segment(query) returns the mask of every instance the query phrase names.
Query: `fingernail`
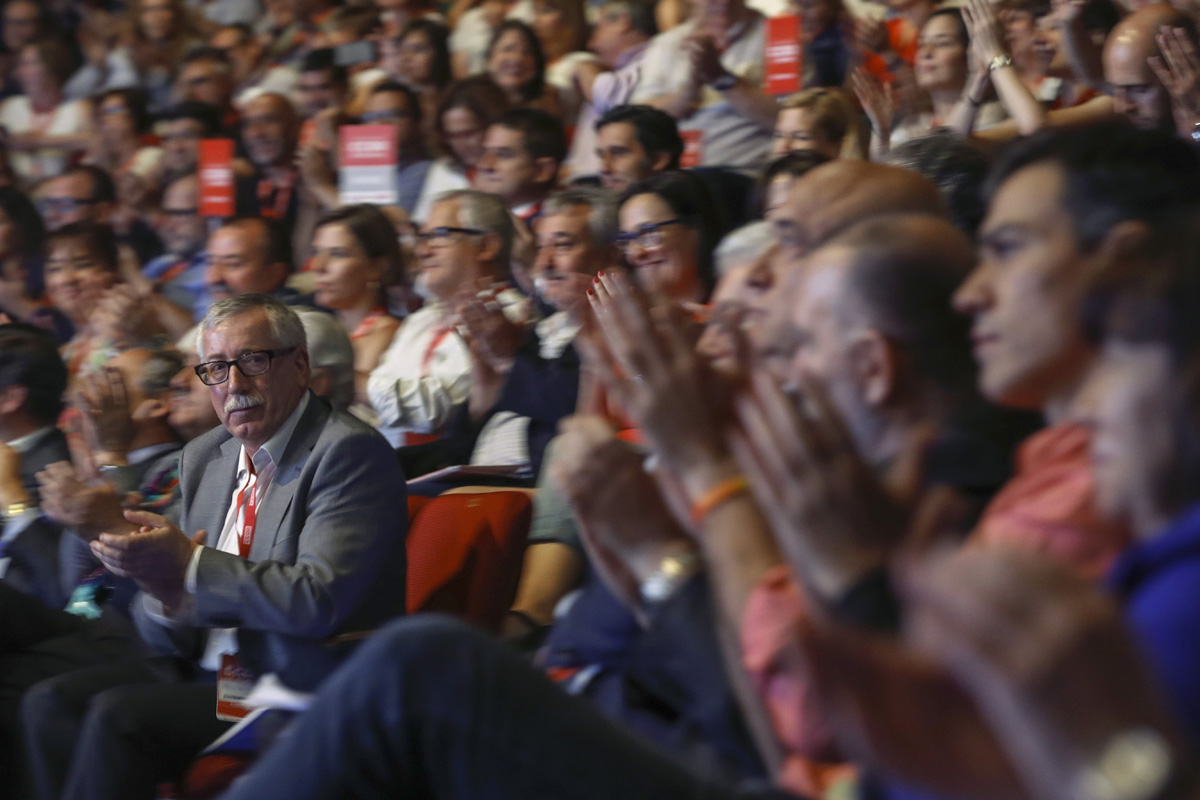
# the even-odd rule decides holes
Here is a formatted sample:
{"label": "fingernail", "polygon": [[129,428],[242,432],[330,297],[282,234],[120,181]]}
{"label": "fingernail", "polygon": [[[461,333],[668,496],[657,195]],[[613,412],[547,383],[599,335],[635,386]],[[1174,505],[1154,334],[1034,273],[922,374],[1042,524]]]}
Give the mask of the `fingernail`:
{"label": "fingernail", "polygon": [[604,277],[605,276],[605,272],[601,270],[601,271],[598,272],[598,276],[600,277]]}
{"label": "fingernail", "polygon": [[[595,278],[593,278],[593,283],[595,284],[599,284],[600,282],[599,276]],[[592,290],[589,290],[589,294],[590,292]]]}
{"label": "fingernail", "polygon": [[594,290],[590,288],[586,290],[587,295],[590,296],[594,296]]}

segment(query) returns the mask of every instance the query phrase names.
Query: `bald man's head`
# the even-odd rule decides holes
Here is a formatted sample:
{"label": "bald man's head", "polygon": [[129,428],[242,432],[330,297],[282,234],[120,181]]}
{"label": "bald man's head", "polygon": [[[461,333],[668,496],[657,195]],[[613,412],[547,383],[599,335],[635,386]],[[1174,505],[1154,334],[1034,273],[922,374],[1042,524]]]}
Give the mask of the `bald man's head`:
{"label": "bald man's head", "polygon": [[1175,130],[1170,97],[1150,66],[1149,59],[1160,55],[1156,37],[1164,26],[1182,28],[1194,47],[1197,42],[1196,27],[1188,16],[1165,4],[1156,4],[1145,7],[1122,20],[1112,31],[1104,47],[1103,60],[1105,78],[1112,88],[1115,111],[1124,116],[1137,127],[1149,130]]}
{"label": "bald man's head", "polygon": [[776,235],[788,256],[795,257],[805,254],[848,226],[875,215],[902,212],[925,213],[943,217],[944,208],[936,186],[927,179],[912,171],[892,166],[861,161],[839,160],[815,168],[794,182],[785,201],[771,210],[768,216]]}
{"label": "bald man's head", "polygon": [[257,168],[286,166],[291,163],[299,131],[299,119],[294,107],[286,97],[275,93],[264,93],[251,100],[244,108],[242,119],[242,137],[250,159]]}

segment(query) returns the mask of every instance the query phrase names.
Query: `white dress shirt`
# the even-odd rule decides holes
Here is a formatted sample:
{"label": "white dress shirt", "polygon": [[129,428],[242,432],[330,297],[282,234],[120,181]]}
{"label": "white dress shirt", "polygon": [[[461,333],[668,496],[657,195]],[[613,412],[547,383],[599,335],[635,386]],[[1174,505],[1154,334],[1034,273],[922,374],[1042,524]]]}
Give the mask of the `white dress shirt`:
{"label": "white dress shirt", "polygon": [[[446,422],[453,408],[468,399],[471,385],[471,363],[467,346],[452,327],[453,321],[446,304],[432,299],[421,309],[408,316],[397,331],[387,351],[369,377],[367,389],[368,397],[379,418],[379,430],[394,447],[404,446],[406,433],[437,434]],[[497,300],[507,316],[515,321],[521,319],[527,305],[526,299],[512,288],[497,293]]]}

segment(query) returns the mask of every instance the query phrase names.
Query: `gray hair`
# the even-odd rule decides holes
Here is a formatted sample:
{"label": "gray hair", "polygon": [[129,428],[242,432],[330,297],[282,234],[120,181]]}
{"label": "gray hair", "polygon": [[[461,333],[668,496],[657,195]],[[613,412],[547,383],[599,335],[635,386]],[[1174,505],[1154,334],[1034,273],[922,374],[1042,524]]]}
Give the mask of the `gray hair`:
{"label": "gray hair", "polygon": [[743,226],[727,234],[720,242],[714,251],[713,257],[718,276],[723,277],[737,265],[746,263],[761,256],[771,247],[774,242],[770,224],[764,221],[758,221]]}
{"label": "gray hair", "polygon": [[342,325],[330,314],[310,308],[296,308],[295,312],[302,324],[307,338],[311,369],[325,369],[331,377],[331,389],[326,399],[336,408],[345,409],[353,402],[355,395],[354,353],[350,339]]}
{"label": "gray hair", "polygon": [[445,192],[433,198],[435,204],[450,201],[455,201],[459,225],[484,231],[499,237],[501,246],[495,260],[497,267],[505,277],[508,273],[511,260],[515,231],[512,217],[507,207],[497,196],[472,189],[463,189]]}
{"label": "gray hair", "polygon": [[176,349],[154,349],[143,367],[139,379],[139,385],[143,393],[150,397],[160,395],[168,390],[170,381],[185,365],[183,357]]}
{"label": "gray hair", "polygon": [[619,230],[619,222],[618,213],[620,205],[620,198],[615,192],[601,187],[585,186],[578,186],[557,191],[548,197],[543,206],[543,216],[560,213],[573,208],[585,206],[589,209],[588,226],[593,245],[598,249],[611,246]]}
{"label": "gray hair", "polygon": [[197,351],[202,361],[207,360],[203,348],[203,336],[227,321],[253,311],[261,309],[266,313],[276,347],[283,349],[292,348],[307,349],[305,330],[296,312],[280,301],[267,295],[257,294],[244,294],[220,300],[212,304],[200,324],[200,331],[197,337]]}

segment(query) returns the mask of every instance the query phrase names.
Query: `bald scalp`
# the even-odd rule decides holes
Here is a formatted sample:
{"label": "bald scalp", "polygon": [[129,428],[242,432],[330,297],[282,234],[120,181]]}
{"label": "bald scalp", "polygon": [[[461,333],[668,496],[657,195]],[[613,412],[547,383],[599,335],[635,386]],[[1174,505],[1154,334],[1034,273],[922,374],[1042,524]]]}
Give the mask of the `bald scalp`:
{"label": "bald scalp", "polygon": [[1197,40],[1195,23],[1185,14],[1165,3],[1161,3],[1144,7],[1121,20],[1112,30],[1104,48],[1106,58],[1120,58],[1141,61],[1160,54],[1156,38],[1163,26],[1183,28],[1194,45]]}
{"label": "bald scalp", "polygon": [[926,178],[913,171],[889,165],[855,160],[836,160],[813,169],[796,181],[789,192],[789,202],[796,207],[808,230],[808,239],[813,246],[818,246],[856,222],[881,214],[913,213],[945,218],[945,209],[937,187]]}

